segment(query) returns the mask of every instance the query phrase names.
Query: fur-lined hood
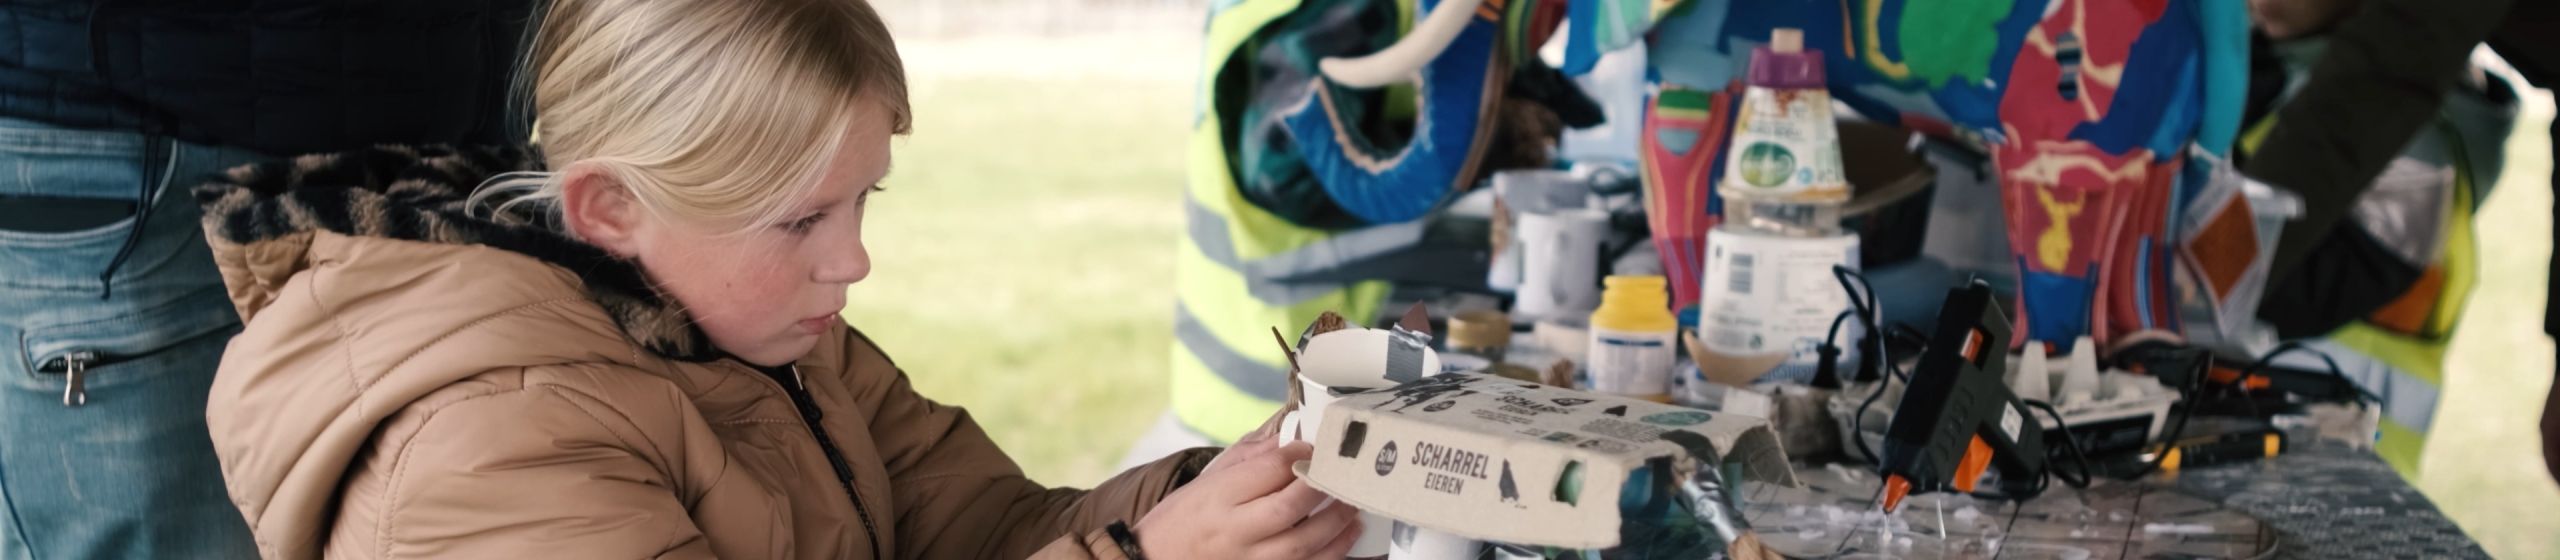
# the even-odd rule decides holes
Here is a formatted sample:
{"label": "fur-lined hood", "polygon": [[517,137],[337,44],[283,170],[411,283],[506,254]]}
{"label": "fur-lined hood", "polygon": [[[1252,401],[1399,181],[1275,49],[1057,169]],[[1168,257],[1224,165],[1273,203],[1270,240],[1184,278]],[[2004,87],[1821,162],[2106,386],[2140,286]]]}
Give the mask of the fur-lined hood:
{"label": "fur-lined hood", "polygon": [[[603,308],[632,340],[660,356],[695,362],[720,357],[680,305],[656,291],[637,266],[557,231],[539,205],[516,205],[506,214],[470,209],[471,193],[490,178],[508,172],[540,170],[540,153],[529,148],[384,146],[359,151],[302,156],[288,161],[242,167],[196,189],[208,240],[213,244],[241,318],[251,320],[306,263],[296,251],[246,248],[269,243],[308,246],[312,232],[450,245],[481,245],[524,255],[574,273],[591,299]],[[502,206],[507,197],[492,197],[481,210]],[[251,263],[254,258],[281,259]]]}

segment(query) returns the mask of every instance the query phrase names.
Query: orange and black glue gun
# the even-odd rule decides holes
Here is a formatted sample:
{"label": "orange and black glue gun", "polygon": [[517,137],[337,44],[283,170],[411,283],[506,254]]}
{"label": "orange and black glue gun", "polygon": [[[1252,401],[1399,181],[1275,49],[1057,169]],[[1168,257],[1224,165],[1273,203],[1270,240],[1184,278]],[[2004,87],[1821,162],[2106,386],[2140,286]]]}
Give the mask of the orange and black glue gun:
{"label": "orange and black glue gun", "polygon": [[1888,426],[1884,443],[1884,509],[1894,512],[1907,494],[1949,490],[1972,493],[1987,468],[1997,468],[2001,493],[2015,499],[2026,499],[2043,488],[2046,465],[2043,428],[2004,383],[2005,361],[2012,330],[1988,286],[1978,281],[1952,291],[1940,312],[1938,323]]}

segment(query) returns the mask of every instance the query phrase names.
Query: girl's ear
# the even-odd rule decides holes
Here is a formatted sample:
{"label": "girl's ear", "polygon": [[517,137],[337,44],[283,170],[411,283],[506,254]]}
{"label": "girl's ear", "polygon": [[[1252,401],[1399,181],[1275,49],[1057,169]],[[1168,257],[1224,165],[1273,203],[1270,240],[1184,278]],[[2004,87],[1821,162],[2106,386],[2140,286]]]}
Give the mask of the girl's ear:
{"label": "girl's ear", "polygon": [[646,227],[646,214],[618,178],[602,167],[585,163],[569,165],[560,175],[562,218],[571,232],[580,239],[618,257],[630,258],[639,254],[641,242],[640,230]]}

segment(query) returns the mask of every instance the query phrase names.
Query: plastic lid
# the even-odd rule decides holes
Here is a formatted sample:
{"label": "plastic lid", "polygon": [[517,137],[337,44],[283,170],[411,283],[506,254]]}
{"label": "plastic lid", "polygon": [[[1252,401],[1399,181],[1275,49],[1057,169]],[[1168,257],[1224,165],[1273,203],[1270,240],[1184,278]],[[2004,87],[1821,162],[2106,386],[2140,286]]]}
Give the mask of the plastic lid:
{"label": "plastic lid", "polygon": [[1796,53],[1802,51],[1802,34],[1800,30],[1795,28],[1777,28],[1772,31],[1771,38],[1769,43],[1771,50],[1777,53],[1786,54]]}
{"label": "plastic lid", "polygon": [[1485,348],[1508,347],[1512,334],[1511,325],[1507,316],[1499,311],[1485,310],[1459,312],[1448,320],[1448,343],[1453,348]]}
{"label": "plastic lid", "polygon": [[1603,311],[1623,304],[1648,307],[1668,314],[1669,296],[1667,292],[1667,281],[1663,275],[1611,275],[1604,280]]}
{"label": "plastic lid", "polygon": [[1753,49],[1747,77],[1748,86],[1790,89],[1820,89],[1825,87],[1823,55],[1821,49],[1806,49],[1801,47],[1801,31],[1791,28],[1781,28],[1774,31],[1770,44]]}
{"label": "plastic lid", "polygon": [[1604,281],[1604,285],[1610,289],[1626,288],[1631,289],[1643,289],[1647,288],[1660,289],[1668,284],[1665,276],[1655,275],[1610,275]]}

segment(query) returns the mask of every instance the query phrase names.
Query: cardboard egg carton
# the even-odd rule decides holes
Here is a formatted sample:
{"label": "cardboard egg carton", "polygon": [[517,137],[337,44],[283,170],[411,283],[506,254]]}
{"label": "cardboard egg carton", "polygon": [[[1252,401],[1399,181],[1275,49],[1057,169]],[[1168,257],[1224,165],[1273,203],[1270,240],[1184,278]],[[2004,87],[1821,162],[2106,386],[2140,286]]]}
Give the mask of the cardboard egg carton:
{"label": "cardboard egg carton", "polygon": [[[1281,339],[1291,363],[1291,388],[1311,380],[1335,396],[1314,419],[1316,455],[1299,472],[1311,485],[1362,510],[1423,528],[1490,542],[1597,550],[1629,545],[1623,541],[1622,493],[1655,491],[1678,501],[1693,482],[1733,489],[1746,479],[1792,486],[1797,484],[1781,442],[1762,417],[1706,411],[1474,374],[1439,374],[1428,323],[1418,307],[1397,326],[1385,329],[1356,328],[1330,314],[1305,330],[1294,345]],[[1754,542],[1740,517],[1697,512],[1728,543]],[[1304,406],[1308,396],[1298,389],[1290,400]]]}

